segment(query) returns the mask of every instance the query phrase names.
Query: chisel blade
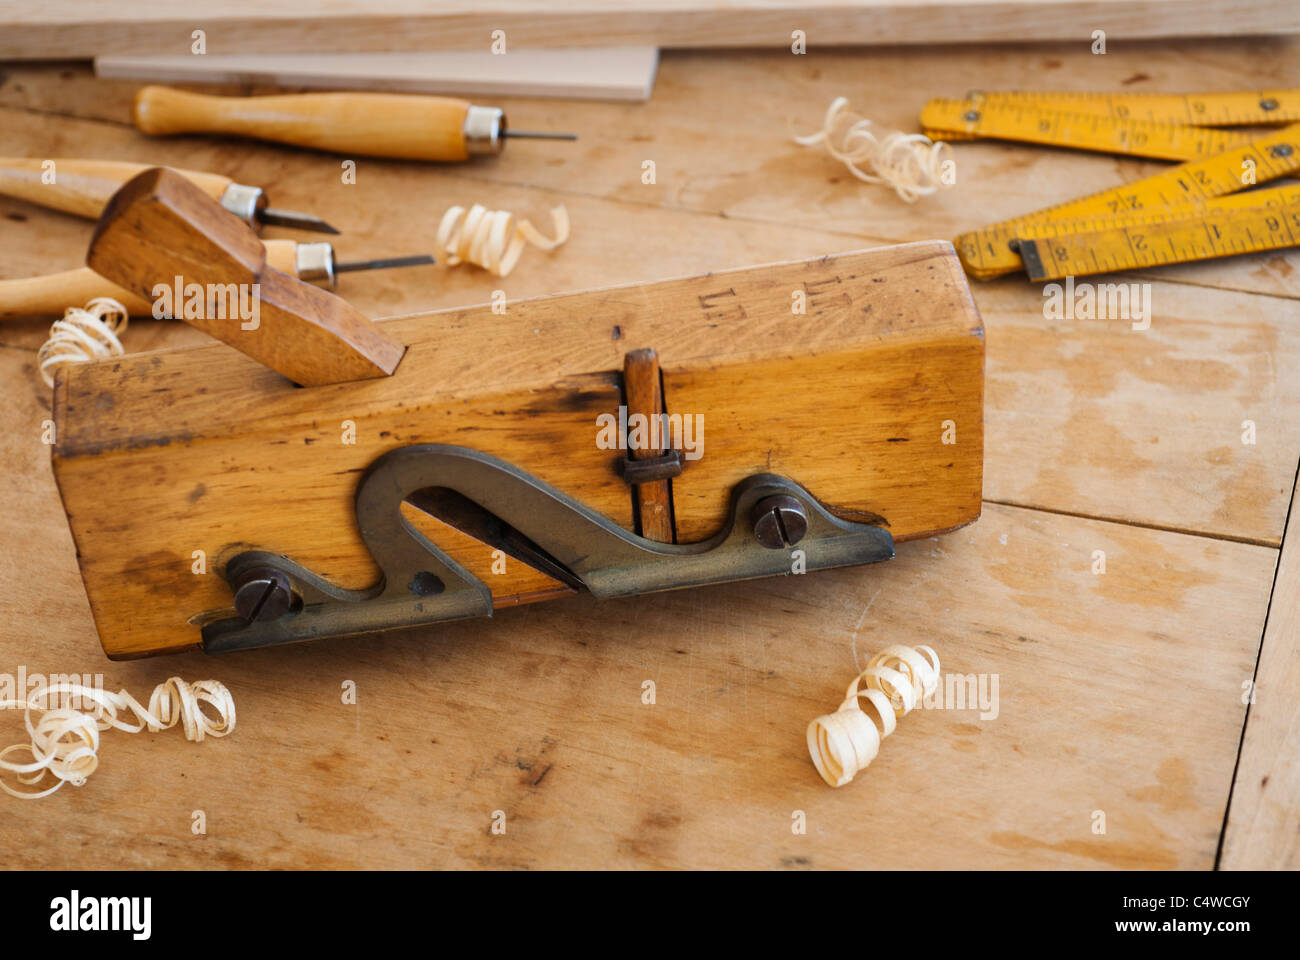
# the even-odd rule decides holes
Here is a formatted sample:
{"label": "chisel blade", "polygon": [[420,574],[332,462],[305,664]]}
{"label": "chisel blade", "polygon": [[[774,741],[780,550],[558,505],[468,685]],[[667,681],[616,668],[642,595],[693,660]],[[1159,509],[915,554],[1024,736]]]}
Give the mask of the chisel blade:
{"label": "chisel blade", "polygon": [[318,217],[296,211],[267,207],[258,211],[257,217],[260,223],[267,225],[274,225],[329,234],[340,234],[339,230]]}
{"label": "chisel blade", "polygon": [[501,136],[508,139],[540,139],[553,140],[576,141],[579,136],[574,133],[518,130],[511,128],[501,130]]}
{"label": "chisel blade", "polygon": [[435,264],[437,259],[430,255],[413,255],[411,256],[384,258],[359,261],[340,262],[336,264],[335,269],[338,273],[386,269]]}

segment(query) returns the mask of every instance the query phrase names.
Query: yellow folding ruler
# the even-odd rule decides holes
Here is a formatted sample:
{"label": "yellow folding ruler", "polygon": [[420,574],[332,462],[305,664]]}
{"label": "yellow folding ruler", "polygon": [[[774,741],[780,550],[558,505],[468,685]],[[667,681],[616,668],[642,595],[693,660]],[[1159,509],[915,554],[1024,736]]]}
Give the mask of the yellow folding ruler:
{"label": "yellow folding ruler", "polygon": [[970,91],[965,100],[972,105],[988,108],[1003,106],[1035,107],[1071,113],[1190,126],[1236,126],[1300,122],[1300,89],[1200,94],[1011,92]]}
{"label": "yellow folding ruler", "polygon": [[921,116],[922,131],[933,140],[1000,139],[1169,160],[1184,160],[1211,155],[1248,141],[1259,134],[1159,121],[1138,120],[1105,115],[1099,112],[1054,109],[1047,106],[1006,102],[976,103],[969,101],[935,99],[926,104]]}
{"label": "yellow folding ruler", "polygon": [[[954,243],[969,275],[984,280],[1026,268],[1032,280],[1122,270],[1300,245],[1300,186],[1256,190],[1247,188],[1298,172],[1300,162],[1300,89],[1203,95],[986,93],[969,95],[965,100],[933,100],[922,111],[922,128],[938,139],[994,138],[1187,162],[1151,177],[961,235]],[[1218,130],[1212,124],[1272,125],[1280,122],[1293,124],[1273,131]]]}

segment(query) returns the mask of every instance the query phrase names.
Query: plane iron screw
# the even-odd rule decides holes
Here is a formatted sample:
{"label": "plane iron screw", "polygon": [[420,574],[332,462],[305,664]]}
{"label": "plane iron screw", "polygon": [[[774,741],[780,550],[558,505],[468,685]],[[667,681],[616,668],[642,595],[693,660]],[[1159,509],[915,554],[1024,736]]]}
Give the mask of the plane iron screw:
{"label": "plane iron screw", "polygon": [[256,566],[241,574],[235,587],[234,602],[236,610],[241,617],[250,622],[276,619],[289,611],[295,599],[289,579],[283,572],[268,566]]}
{"label": "plane iron screw", "polygon": [[806,512],[798,500],[788,495],[774,495],[758,501],[752,509],[750,516],[756,538],[762,546],[772,549],[778,549],[798,543],[807,532],[808,524]]}

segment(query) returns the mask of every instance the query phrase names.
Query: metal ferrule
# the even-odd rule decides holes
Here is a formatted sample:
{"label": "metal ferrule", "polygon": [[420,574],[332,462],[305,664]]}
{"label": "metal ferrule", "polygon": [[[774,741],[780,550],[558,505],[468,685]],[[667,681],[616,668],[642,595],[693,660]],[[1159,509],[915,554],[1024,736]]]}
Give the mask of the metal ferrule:
{"label": "metal ferrule", "polygon": [[255,229],[260,227],[258,216],[259,211],[266,206],[266,198],[261,188],[231,182],[225,189],[220,199],[222,206],[242,219]]}
{"label": "metal ferrule", "polygon": [[466,151],[470,156],[500,154],[504,143],[505,117],[501,108],[470,105],[467,109],[463,125],[463,135]]}
{"label": "metal ferrule", "polygon": [[310,242],[297,244],[295,256],[296,275],[300,280],[309,281],[332,290],[337,288],[337,274],[335,268],[335,257],[332,245],[327,242]]}

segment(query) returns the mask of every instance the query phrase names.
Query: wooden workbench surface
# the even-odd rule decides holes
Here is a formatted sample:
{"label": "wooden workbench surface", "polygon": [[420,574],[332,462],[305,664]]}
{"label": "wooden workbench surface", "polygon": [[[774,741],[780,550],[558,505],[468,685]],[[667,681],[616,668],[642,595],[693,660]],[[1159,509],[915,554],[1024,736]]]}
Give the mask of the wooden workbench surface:
{"label": "wooden workbench surface", "polygon": [[[984,517],[950,536],[904,544],[890,564],[603,603],[584,597],[499,612],[494,621],[216,658],[194,655],[110,664],[100,653],[41,435],[51,395],[33,374],[41,323],[0,326],[0,458],[0,673],[103,673],[105,686],[143,695],[167,676],[225,681],[239,706],[234,736],[192,745],[177,732],[103,735],[100,767],[87,784],[33,804],[5,798],[0,850],[6,865],[250,866],[1125,867],[1298,866],[1296,594],[1300,587],[1296,523],[1283,543],[1300,455],[1300,253],[1288,252],[1149,271],[1152,328],[1137,332],[1127,320],[1044,320],[1041,289],[1019,277],[974,286],[988,341]],[[147,140],[127,123],[132,83],[94,80],[85,65],[0,66],[0,124],[7,154],[154,161],[219,172],[266,187],[274,205],[317,212],[344,230],[335,247],[347,258],[428,251],[445,206],[478,201],[543,220],[550,205],[567,204],[574,238],[552,256],[530,251],[507,281],[461,267],[345,275],[340,292],[374,317],[487,301],[498,287],[513,298],[941,237],[1145,175],[1162,164],[991,143],[959,144],[957,188],[911,206],[855,180],[823,154],[791,145],[841,93],[884,127],[913,130],[923,101],[976,87],[1189,92],[1286,86],[1300,40],[1190,41],[1128,46],[1110,37],[1106,56],[1092,56],[1087,39],[1064,46],[665,54],[653,100],[643,105],[506,101],[518,127],[578,130],[577,145],[515,142],[499,160],[452,168],[360,159],[355,185],[340,183],[340,157],[202,138]],[[814,772],[803,738],[808,720],[835,707],[856,666],[887,643],[934,644],[947,672],[997,676],[997,717],[977,708],[914,711],[854,783],[833,791]],[[28,276],[79,265],[90,233],[85,222],[0,197],[0,277]],[[204,340],[177,323],[133,320],[125,344],[132,351]],[[0,714],[0,742],[22,739],[20,717]],[[642,184],[642,161],[656,161],[656,184]],[[642,704],[643,681],[654,680],[656,703]],[[1242,443],[1244,420],[1255,422],[1257,443]],[[493,834],[494,811],[505,812],[506,833]],[[207,834],[190,829],[202,809]]]}

